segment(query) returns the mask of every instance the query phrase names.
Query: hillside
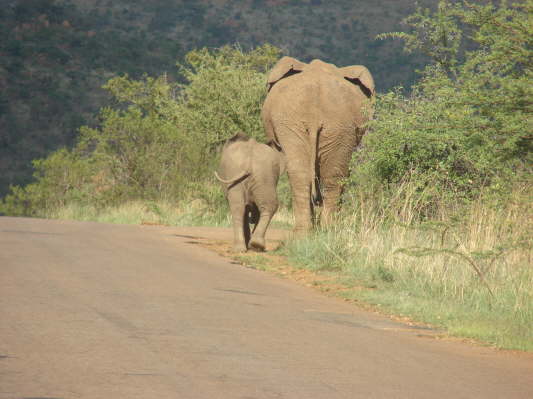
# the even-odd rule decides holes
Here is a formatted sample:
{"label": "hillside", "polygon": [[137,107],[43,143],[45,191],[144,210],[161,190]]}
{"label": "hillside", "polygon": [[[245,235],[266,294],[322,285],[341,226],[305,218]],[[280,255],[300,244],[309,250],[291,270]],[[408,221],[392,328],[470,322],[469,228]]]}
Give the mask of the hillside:
{"label": "hillside", "polygon": [[[0,171],[0,196],[5,194],[10,184],[20,185],[31,181],[31,160],[44,157],[55,149],[72,144],[81,125],[94,123],[97,110],[108,103],[106,93],[100,88],[110,77],[127,73],[136,78],[145,73],[155,76],[166,72],[171,79],[179,79],[175,65],[190,50],[200,47],[216,47],[235,42],[245,49],[268,42],[283,49],[285,53],[307,61],[313,58],[321,58],[339,65],[364,64],[370,67],[380,92],[397,85],[409,86],[415,75],[414,70],[421,65],[420,61],[402,52],[399,42],[374,40],[375,34],[400,29],[400,21],[413,10],[414,1],[408,0],[303,0],[299,1],[281,0],[156,0],[149,2],[137,0],[7,0],[0,10]],[[426,0],[424,4],[436,4],[437,0]]]}

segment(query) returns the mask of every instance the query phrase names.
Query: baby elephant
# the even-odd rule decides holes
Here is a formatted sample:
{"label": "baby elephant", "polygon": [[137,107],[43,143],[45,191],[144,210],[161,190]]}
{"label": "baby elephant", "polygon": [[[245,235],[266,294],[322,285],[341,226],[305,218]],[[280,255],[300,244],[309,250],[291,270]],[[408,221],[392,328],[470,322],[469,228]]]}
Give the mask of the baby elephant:
{"label": "baby elephant", "polygon": [[[234,251],[239,252],[244,252],[250,247],[260,251],[265,251],[265,234],[270,222],[278,207],[278,202],[276,188],[279,176],[285,172],[285,162],[284,155],[275,148],[258,142],[243,133],[239,133],[224,143],[219,168],[215,175],[223,185],[232,216],[234,233]],[[250,223],[255,225],[252,234],[250,235]]]}

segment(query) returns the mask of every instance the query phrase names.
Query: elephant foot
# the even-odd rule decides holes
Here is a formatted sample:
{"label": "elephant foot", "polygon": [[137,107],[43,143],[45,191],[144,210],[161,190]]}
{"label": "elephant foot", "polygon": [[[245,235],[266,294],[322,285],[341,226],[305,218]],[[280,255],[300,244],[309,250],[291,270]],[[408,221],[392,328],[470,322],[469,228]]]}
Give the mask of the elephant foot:
{"label": "elephant foot", "polygon": [[264,252],[265,250],[265,242],[264,238],[252,238],[252,239],[249,244],[251,249],[252,249],[259,252]]}

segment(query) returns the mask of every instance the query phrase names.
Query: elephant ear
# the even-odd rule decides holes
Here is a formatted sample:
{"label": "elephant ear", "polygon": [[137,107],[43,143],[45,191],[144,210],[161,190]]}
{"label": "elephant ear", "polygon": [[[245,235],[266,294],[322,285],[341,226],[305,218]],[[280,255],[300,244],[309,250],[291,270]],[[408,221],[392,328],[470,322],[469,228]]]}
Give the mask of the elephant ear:
{"label": "elephant ear", "polygon": [[375,95],[375,87],[373,78],[370,72],[365,66],[361,65],[355,65],[353,66],[339,68],[340,72],[346,80],[360,87],[364,94],[369,98]]}
{"label": "elephant ear", "polygon": [[267,83],[268,91],[280,80],[289,76],[302,72],[306,64],[301,62],[295,58],[284,56],[277,62],[269,73]]}

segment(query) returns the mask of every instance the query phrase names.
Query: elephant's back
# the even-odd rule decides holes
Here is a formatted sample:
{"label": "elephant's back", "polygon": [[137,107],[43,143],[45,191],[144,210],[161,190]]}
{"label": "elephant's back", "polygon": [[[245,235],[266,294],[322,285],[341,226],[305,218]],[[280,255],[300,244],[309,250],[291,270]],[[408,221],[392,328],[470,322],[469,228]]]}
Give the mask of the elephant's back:
{"label": "elephant's back", "polygon": [[313,71],[293,75],[278,82],[271,89],[264,103],[264,112],[277,115],[288,115],[292,118],[300,118],[308,121],[314,119],[322,121],[329,119],[336,120],[350,118],[356,120],[364,118],[360,112],[361,105],[367,98],[359,87],[333,73],[321,73]]}
{"label": "elephant's back", "polygon": [[250,168],[249,161],[249,143],[245,141],[238,141],[225,146],[221,154],[219,169],[219,175],[223,178],[227,179],[237,175],[245,171]]}
{"label": "elephant's back", "polygon": [[305,77],[303,72],[283,79],[275,84],[270,90],[263,105],[262,114],[263,120],[270,123],[275,126],[293,126],[299,130],[307,130],[309,125],[314,125],[319,119],[320,106],[316,101],[316,95],[318,88],[316,82],[311,81]]}

